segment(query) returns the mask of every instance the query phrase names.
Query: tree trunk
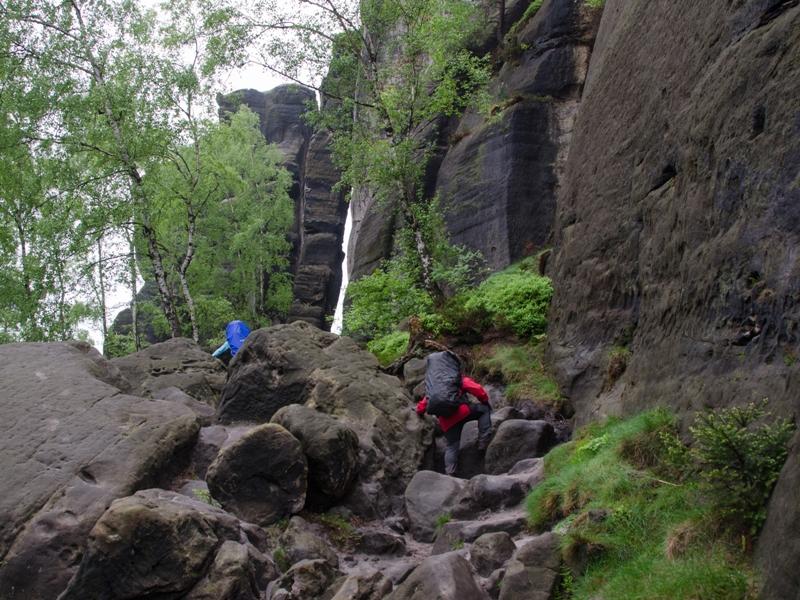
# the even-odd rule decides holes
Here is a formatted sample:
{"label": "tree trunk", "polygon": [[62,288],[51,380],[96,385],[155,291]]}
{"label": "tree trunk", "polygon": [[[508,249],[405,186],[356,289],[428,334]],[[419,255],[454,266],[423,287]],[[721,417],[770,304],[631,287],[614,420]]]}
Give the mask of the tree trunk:
{"label": "tree trunk", "polygon": [[444,295],[441,289],[434,280],[433,273],[433,255],[424,236],[422,226],[417,219],[409,202],[404,200],[402,209],[406,224],[412,231],[414,242],[415,251],[419,262],[421,278],[421,283],[424,288],[430,295],[437,306],[441,305],[444,299]]}
{"label": "tree trunk", "polygon": [[143,233],[147,242],[148,255],[159,292],[163,312],[170,326],[172,337],[180,337],[181,333],[173,296],[167,280],[155,233],[151,227],[147,226],[143,226]]}
{"label": "tree trunk", "polygon": [[[173,337],[180,337],[180,326],[175,308],[174,297],[168,285],[155,233],[150,226],[147,214],[147,195],[142,185],[142,175],[130,153],[119,120],[115,115],[110,98],[106,93],[102,113],[108,123],[112,133],[120,161],[124,166],[130,182],[130,189],[135,208],[138,201],[143,219],[142,229],[146,239],[148,256],[152,265],[164,314],[170,326]],[[76,1],[72,0],[71,4],[81,32],[81,40],[84,46],[85,57],[91,69],[92,79],[97,86],[105,89],[106,83],[104,73],[94,53],[91,41],[86,35],[82,11]]]}
{"label": "tree trunk", "polygon": [[103,269],[102,238],[101,235],[97,241],[98,263],[98,277],[99,287],[100,305],[102,317],[102,331],[104,339],[106,339],[108,334],[107,325],[107,312],[105,288],[105,281]]}
{"label": "tree trunk", "polygon": [[190,205],[187,208],[187,240],[186,253],[180,266],[179,273],[180,280],[184,297],[187,303],[194,341],[199,343],[199,334],[194,303],[191,295],[186,276],[189,267],[192,261],[195,249],[194,244],[194,238],[196,223],[196,216]]}
{"label": "tree trunk", "polygon": [[134,234],[130,232],[129,243],[129,282],[131,293],[131,310],[132,324],[131,333],[133,337],[136,351],[141,350],[141,345],[138,328],[138,311],[137,288],[137,277],[136,254],[134,239]]}

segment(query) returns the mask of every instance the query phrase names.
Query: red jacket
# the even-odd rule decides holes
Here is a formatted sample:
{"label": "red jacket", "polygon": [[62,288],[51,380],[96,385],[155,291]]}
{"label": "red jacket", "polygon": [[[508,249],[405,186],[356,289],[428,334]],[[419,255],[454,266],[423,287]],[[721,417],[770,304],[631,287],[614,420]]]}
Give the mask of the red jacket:
{"label": "red jacket", "polygon": [[[439,416],[438,420],[443,432],[445,432],[466,418],[470,413],[469,403],[465,401],[459,407],[452,415],[445,417]],[[470,394],[474,396],[484,404],[488,403],[489,397],[484,388],[479,384],[467,376],[462,376],[461,387],[461,392]],[[425,414],[427,407],[428,399],[426,395],[416,404],[416,412],[420,415]]]}

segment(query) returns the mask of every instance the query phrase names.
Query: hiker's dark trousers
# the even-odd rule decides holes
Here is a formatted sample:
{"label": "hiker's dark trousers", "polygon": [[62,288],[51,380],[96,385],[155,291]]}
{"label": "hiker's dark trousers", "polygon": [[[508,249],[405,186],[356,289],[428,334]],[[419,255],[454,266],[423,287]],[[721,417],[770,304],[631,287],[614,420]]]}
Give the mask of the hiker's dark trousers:
{"label": "hiker's dark trousers", "polygon": [[470,413],[466,418],[455,425],[448,430],[444,434],[447,443],[445,453],[445,472],[449,475],[454,475],[456,471],[462,431],[465,424],[470,421],[478,420],[478,446],[485,448],[488,443],[491,436],[491,408],[485,404],[470,404],[470,405]]}

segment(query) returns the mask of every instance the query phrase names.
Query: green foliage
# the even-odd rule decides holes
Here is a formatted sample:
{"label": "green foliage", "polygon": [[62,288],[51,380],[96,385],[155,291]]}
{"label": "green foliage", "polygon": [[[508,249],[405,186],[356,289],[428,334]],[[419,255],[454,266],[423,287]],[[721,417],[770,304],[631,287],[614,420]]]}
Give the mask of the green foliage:
{"label": "green foliage", "polygon": [[663,478],[669,473],[678,475],[669,456],[677,439],[673,417],[665,410],[657,409],[626,420],[610,419],[604,423],[594,424],[577,432],[573,441],[553,449],[545,458],[546,478],[530,494],[527,502],[531,526],[538,530],[553,526],[562,536],[562,551],[572,579],[561,597],[584,599],[600,597],[626,600],[688,598],[730,599],[747,597],[752,572],[736,542],[714,525],[715,507],[707,502],[689,472],[670,481]]}
{"label": "green foliage", "polygon": [[433,303],[429,295],[417,286],[399,261],[388,261],[369,275],[350,283],[346,289],[351,305],[344,315],[343,330],[347,335],[355,335],[373,338],[389,334],[401,320],[411,315],[428,314],[433,308]]}
{"label": "green foliage", "polygon": [[759,403],[707,412],[699,415],[690,430],[695,440],[693,452],[699,463],[701,476],[720,514],[752,535],[758,532],[766,517],[766,504],[788,453],[787,445],[795,426],[786,419],[772,420],[765,400]]}
{"label": "green foliage", "polygon": [[131,334],[119,334],[109,331],[104,340],[103,347],[103,353],[109,359],[128,355],[136,352],[135,340]]}
{"label": "green foliage", "polygon": [[483,327],[493,326],[497,328],[509,330],[522,338],[544,333],[547,323],[547,312],[553,292],[552,284],[549,278],[537,275],[534,263],[530,258],[519,263],[491,276],[474,291],[470,293],[464,305],[475,321]]}
{"label": "green foliage", "polygon": [[356,545],[360,539],[360,534],[351,522],[339,515],[328,513],[307,513],[306,518],[322,526],[333,544],[340,548],[352,550]]}
{"label": "green foliage", "polygon": [[217,501],[213,499],[209,491],[210,490],[197,488],[192,490],[193,495],[199,500],[205,503],[217,508],[221,508],[221,506]]}
{"label": "green foliage", "polygon": [[448,523],[452,520],[452,515],[449,513],[443,513],[438,515],[435,521],[435,526],[436,532],[440,530]]}
{"label": "green foliage", "polygon": [[545,338],[541,337],[522,344],[501,344],[489,348],[488,356],[478,358],[476,365],[479,376],[502,382],[507,386],[506,397],[513,402],[531,400],[559,410],[562,403],[562,397],[557,383],[545,364],[544,357]]}
{"label": "green foliage", "polygon": [[409,340],[409,332],[395,331],[375,339],[367,343],[368,350],[375,354],[379,361],[383,366],[387,366],[402,356],[405,352],[407,348]]}
{"label": "green foliage", "polygon": [[631,356],[631,352],[627,347],[619,346],[615,346],[609,351],[606,373],[606,377],[604,385],[606,389],[610,389],[622,375],[626,369]]}
{"label": "green foliage", "polygon": [[285,548],[279,545],[273,552],[273,558],[277,566],[281,572],[287,571],[291,565],[289,561],[288,555]]}
{"label": "green foliage", "polygon": [[237,312],[227,298],[211,296],[199,296],[195,299],[200,339],[211,346],[219,345],[225,341],[224,331],[227,323],[238,318]]}

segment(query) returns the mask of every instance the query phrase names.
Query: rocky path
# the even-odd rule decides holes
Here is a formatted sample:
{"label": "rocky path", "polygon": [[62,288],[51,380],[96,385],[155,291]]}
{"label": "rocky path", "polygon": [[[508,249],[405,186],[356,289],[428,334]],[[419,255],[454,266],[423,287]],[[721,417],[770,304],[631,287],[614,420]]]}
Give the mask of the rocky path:
{"label": "rocky path", "polygon": [[[525,531],[524,497],[542,478],[542,456],[558,439],[551,425],[525,412],[506,407],[493,413],[494,438],[484,454],[477,451],[475,422],[463,428],[459,478],[440,474],[443,445],[430,420],[419,418],[413,411],[414,376],[401,381],[380,371],[374,358],[350,341],[298,322],[253,332],[225,378],[218,364],[188,340],[174,340],[112,363],[84,344],[7,344],[0,366],[10,397],[0,399],[0,423],[9,424],[0,442],[3,478],[12,484],[0,502],[0,596],[5,600],[131,600],[157,597],[192,600],[433,600],[551,598],[560,567],[554,535],[532,536]],[[221,402],[215,404],[214,390],[222,387]]]}

